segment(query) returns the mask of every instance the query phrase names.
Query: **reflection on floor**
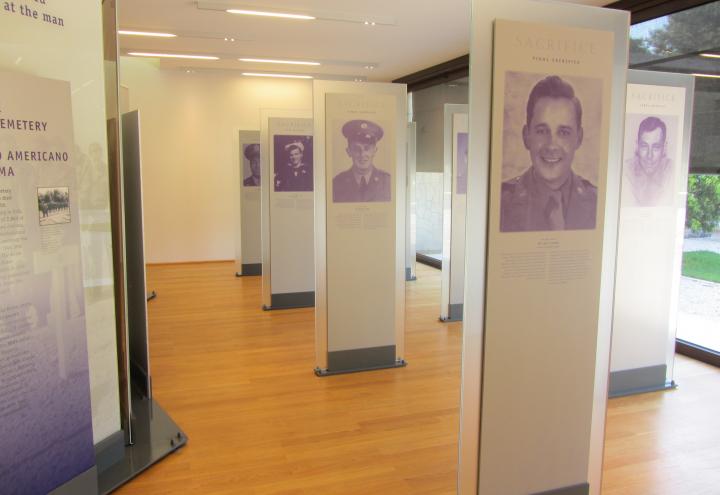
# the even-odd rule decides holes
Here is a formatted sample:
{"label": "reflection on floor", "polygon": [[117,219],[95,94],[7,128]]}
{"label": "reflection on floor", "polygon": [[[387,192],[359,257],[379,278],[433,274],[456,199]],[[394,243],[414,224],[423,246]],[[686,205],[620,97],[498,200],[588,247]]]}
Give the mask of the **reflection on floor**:
{"label": "reflection on floor", "polygon": [[[234,277],[234,263],[149,266],[147,283],[162,295],[149,305],[151,361],[155,397],[190,438],[188,445],[115,492],[121,494],[378,494],[455,494],[461,337],[460,323],[442,324],[437,321],[440,296],[440,271],[418,264],[418,281],[407,284],[407,368],[318,378],[314,376],[313,309],[262,312],[260,300],[260,277]],[[720,370],[683,358],[679,358],[676,373],[679,389],[611,400],[608,412],[603,494],[697,495],[718,493],[720,482],[720,428],[716,427],[720,411]]]}

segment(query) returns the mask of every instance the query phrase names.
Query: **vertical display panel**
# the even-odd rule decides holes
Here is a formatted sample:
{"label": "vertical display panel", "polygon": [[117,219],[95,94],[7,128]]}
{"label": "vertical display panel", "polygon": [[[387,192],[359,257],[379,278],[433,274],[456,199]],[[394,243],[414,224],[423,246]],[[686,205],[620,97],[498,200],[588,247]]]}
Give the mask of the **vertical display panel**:
{"label": "vertical display panel", "polygon": [[445,104],[444,109],[444,157],[445,161],[443,179],[444,198],[443,219],[443,243],[440,321],[461,321],[463,312],[465,257],[465,220],[468,162],[468,126],[467,105]]}
{"label": "vertical display panel", "polygon": [[307,111],[262,111],[261,116],[261,154],[262,175],[269,180],[261,180],[262,201],[263,285],[263,306],[265,310],[314,306],[315,299],[314,284],[314,207],[313,190],[314,162],[313,121]]}
{"label": "vertical display panel", "polygon": [[[519,0],[490,3],[474,0],[470,76],[470,162],[477,164],[468,175],[466,267],[459,485],[459,493],[599,493],[600,487],[611,326],[617,212],[619,200],[623,117],[629,17],[628,13],[575,5]],[[537,171],[560,187],[557,194],[550,194],[557,203],[539,218],[526,202],[535,198],[520,179],[535,163],[544,168]],[[527,122],[530,94],[536,85],[549,77],[550,86],[556,86],[556,75],[565,90],[532,100],[530,120],[542,117],[543,122]],[[581,193],[587,198],[585,206],[569,208]],[[584,105],[581,118],[575,100]],[[567,97],[567,85],[576,95]]]}
{"label": "vertical display panel", "polygon": [[47,493],[93,468],[95,461],[91,412],[81,248],[78,185],[76,175],[79,157],[74,146],[70,85],[66,82],[0,71],[0,439],[0,492],[11,494]]}
{"label": "vertical display panel", "polygon": [[406,118],[406,89],[404,85],[314,82],[316,131],[318,150],[325,151],[318,163],[316,180],[318,207],[316,214],[316,239],[318,304],[316,310],[316,337],[318,341],[317,374],[321,375],[380,368],[402,366],[405,268]]}
{"label": "vertical display panel", "polygon": [[621,201],[610,383],[610,396],[644,392],[675,386],[672,378],[684,231],[694,78],[688,75],[632,70],[628,77],[623,165],[623,184]]}
{"label": "vertical display panel", "polygon": [[243,276],[262,274],[261,211],[260,190],[261,180],[260,131],[239,131],[240,154],[239,161],[240,220],[239,237],[236,242],[236,266],[237,274]]}
{"label": "vertical display panel", "polygon": [[[4,2],[0,14],[0,69],[69,82],[71,87],[72,119],[78,189],[75,197],[78,201],[86,313],[88,333],[89,364],[93,418],[93,436],[96,444],[117,434],[121,426],[121,408],[123,421],[129,418],[129,387],[124,389],[119,401],[118,379],[125,381],[126,361],[117,355],[123,352],[124,339],[117,335],[122,324],[123,313],[114,295],[121,292],[121,277],[114,276],[112,247],[110,202],[109,169],[117,165],[117,144],[114,139],[119,125],[117,105],[112,104],[117,97],[115,2],[84,0],[65,2],[48,0],[41,2]],[[123,361],[119,377],[117,362]],[[69,58],[57,54],[73,54]]]}
{"label": "vertical display panel", "polygon": [[406,281],[412,281],[416,280],[416,237],[417,233],[416,190],[416,123],[410,122],[407,127],[407,175],[406,180],[407,184],[406,199],[406,258],[405,277]]}

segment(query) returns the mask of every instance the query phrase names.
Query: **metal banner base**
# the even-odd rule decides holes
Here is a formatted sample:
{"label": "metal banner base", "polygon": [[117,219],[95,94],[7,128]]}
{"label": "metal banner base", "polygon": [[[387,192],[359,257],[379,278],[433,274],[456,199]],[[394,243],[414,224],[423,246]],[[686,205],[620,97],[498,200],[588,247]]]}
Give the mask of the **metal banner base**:
{"label": "metal banner base", "polygon": [[142,399],[133,397],[133,437],[135,444],[124,447],[124,457],[118,462],[105,468],[98,473],[97,484],[98,492],[103,495],[110,493],[168,455],[185,445],[188,439],[185,434],[154,399]]}
{"label": "metal banner base", "polygon": [[262,275],[262,263],[253,263],[251,264],[242,264],[240,272],[236,272],[236,277],[251,276],[255,276]]}
{"label": "metal banner base", "polygon": [[531,495],[588,495],[590,492],[590,488],[589,483],[584,483],[576,485],[535,493]]}
{"label": "metal banner base", "polygon": [[403,367],[407,365],[406,361],[402,359],[396,358],[396,345],[385,346],[328,352],[327,369],[322,369],[316,368],[315,372],[317,376],[323,376],[381,369]]}
{"label": "metal banner base", "polygon": [[458,304],[448,304],[448,316],[446,317],[441,316],[438,321],[445,322],[454,322],[463,320],[463,302]]}
{"label": "metal banner base", "polygon": [[666,381],[667,365],[659,365],[640,368],[616,371],[610,373],[609,384],[609,398],[662,390],[676,388],[675,381]]}
{"label": "metal banner base", "polygon": [[290,293],[280,294],[271,294],[271,306],[263,305],[263,310],[290,309],[299,308],[314,307],[315,303],[315,294],[314,290],[309,292]]}
{"label": "metal banner base", "polygon": [[315,375],[319,377],[323,377],[344,374],[360,372],[394,368],[398,368],[407,366],[407,362],[401,359],[391,364],[384,365],[380,365],[372,367],[353,369],[338,370],[334,370],[315,368],[314,371]]}

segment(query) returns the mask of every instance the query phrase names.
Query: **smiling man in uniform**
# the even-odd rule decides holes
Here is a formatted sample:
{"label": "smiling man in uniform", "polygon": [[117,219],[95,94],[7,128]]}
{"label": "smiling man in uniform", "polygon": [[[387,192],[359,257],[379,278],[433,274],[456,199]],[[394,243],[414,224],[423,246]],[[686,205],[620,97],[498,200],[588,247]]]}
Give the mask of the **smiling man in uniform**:
{"label": "smiling man in uniform", "polygon": [[588,181],[573,172],[572,166],[576,151],[583,143],[582,107],[571,85],[557,76],[549,76],[535,84],[529,95],[526,111],[526,122],[522,130],[523,142],[530,155],[531,166],[521,175],[502,183],[500,230],[504,232],[548,231],[594,229],[596,224],[597,188]]}
{"label": "smiling man in uniform", "polygon": [[386,202],[391,200],[391,174],[377,168],[374,164],[374,158],[377,151],[377,143],[383,136],[383,129],[375,123],[367,120],[351,120],[343,125],[342,132],[348,143],[346,151],[352,162],[351,168],[336,175],[333,179],[333,202]]}

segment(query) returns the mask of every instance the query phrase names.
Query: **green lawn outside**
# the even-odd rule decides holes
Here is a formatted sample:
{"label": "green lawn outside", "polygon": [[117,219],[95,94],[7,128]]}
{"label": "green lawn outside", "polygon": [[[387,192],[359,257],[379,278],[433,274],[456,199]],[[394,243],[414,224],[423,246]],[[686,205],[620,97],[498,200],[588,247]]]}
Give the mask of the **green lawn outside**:
{"label": "green lawn outside", "polygon": [[708,251],[694,251],[690,252],[685,252],[683,256],[682,275],[708,281],[720,283],[720,254]]}

